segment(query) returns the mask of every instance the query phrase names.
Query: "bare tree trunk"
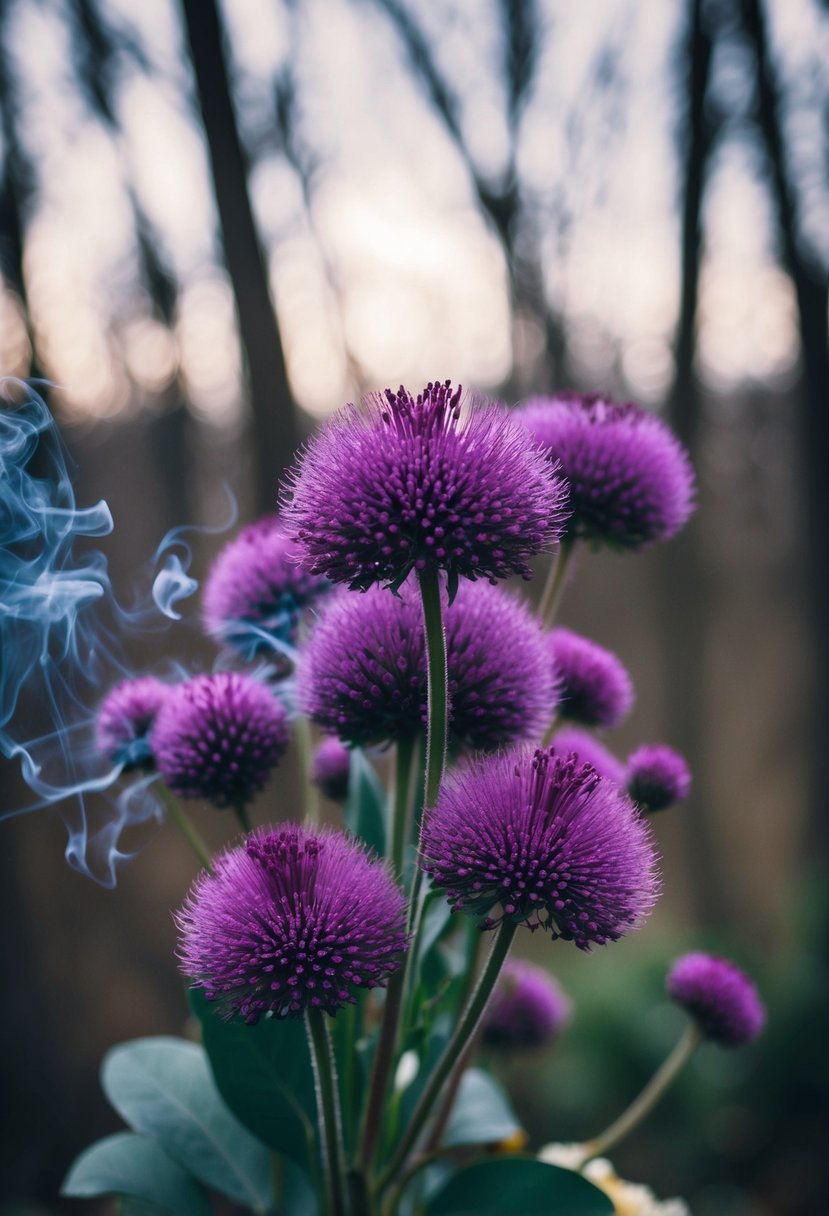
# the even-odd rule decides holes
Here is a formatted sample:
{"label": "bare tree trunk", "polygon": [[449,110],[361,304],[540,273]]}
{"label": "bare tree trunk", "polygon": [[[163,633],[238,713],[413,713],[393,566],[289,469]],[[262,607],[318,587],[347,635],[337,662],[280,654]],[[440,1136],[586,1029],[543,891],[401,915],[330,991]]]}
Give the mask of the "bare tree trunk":
{"label": "bare tree trunk", "polygon": [[260,510],[275,508],[278,477],[291,461],[299,442],[298,422],[290,390],[278,324],[269,288],[267,268],[255,223],[247,185],[247,164],[235,117],[216,0],[180,0],[209,153],[225,258],[235,297],[242,345],[246,356],[254,421],[255,499]]}
{"label": "bare tree trunk", "polygon": [[744,0],[742,7],[743,28],[754,52],[757,66],[757,122],[768,159],[769,174],[779,227],[783,261],[795,289],[799,319],[803,372],[803,382],[797,398],[800,407],[798,421],[801,466],[805,472],[803,514],[805,524],[808,561],[807,593],[815,667],[814,686],[816,699],[811,716],[810,773],[813,844],[817,844],[824,858],[829,857],[829,822],[826,815],[826,792],[829,788],[829,750],[826,746],[826,732],[829,720],[829,564],[826,541],[829,530],[829,479],[826,472],[826,455],[829,450],[829,343],[827,339],[827,309],[829,289],[825,269],[812,264],[803,251],[798,240],[795,190],[787,163],[781,111],[781,89],[770,51],[766,18],[761,0]]}
{"label": "bare tree trunk", "polygon": [[[696,517],[683,532],[660,552],[658,566],[666,687],[675,692],[667,698],[668,736],[688,757],[694,774],[694,787],[682,820],[686,827],[686,851],[696,914],[701,923],[720,924],[728,917],[726,886],[719,866],[711,804],[706,792],[705,683],[705,655],[710,616],[706,569]],[[714,133],[706,117],[705,104],[710,74],[713,45],[703,20],[703,0],[690,0],[685,56],[687,65],[687,111],[682,143],[682,245],[680,310],[675,345],[675,378],[668,402],[669,419],[693,458],[698,448],[699,412],[699,388],[693,372],[701,248],[701,208]]]}

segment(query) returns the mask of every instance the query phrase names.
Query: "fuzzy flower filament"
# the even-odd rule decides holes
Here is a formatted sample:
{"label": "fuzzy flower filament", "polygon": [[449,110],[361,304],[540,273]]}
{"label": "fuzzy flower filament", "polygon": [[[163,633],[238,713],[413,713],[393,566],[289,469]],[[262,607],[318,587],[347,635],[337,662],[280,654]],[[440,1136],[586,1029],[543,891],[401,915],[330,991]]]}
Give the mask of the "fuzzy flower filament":
{"label": "fuzzy flower filament", "polygon": [[311,1008],[333,1015],[355,999],[355,991],[383,985],[399,966],[407,946],[404,897],[383,864],[369,857],[360,845],[338,832],[312,833],[293,825],[278,829],[258,829],[239,847],[218,858],[214,876],[201,875],[176,919],[180,936],[179,951],[181,970],[215,1002],[225,1017],[240,1016],[250,1024],[265,1016],[298,1017]]}
{"label": "fuzzy flower filament", "polygon": [[530,755],[499,755],[454,773],[446,783],[436,807],[425,816],[421,843],[423,868],[446,893],[454,908],[482,919],[485,926],[496,923],[489,914],[500,905],[501,917],[548,930],[552,937],[572,941],[582,950],[616,940],[641,921],[654,904],[658,890],[651,833],[622,789],[573,756],[560,756],[552,749]]}
{"label": "fuzzy flower filament", "polygon": [[399,587],[411,571],[433,567],[446,571],[453,582],[460,577],[500,579],[516,574],[530,578],[529,558],[557,542],[564,520],[565,486],[527,435],[501,407],[476,398],[463,402],[461,390],[446,383],[431,383],[415,396],[403,387],[367,397],[364,411],[351,406],[330,422],[311,441],[292,477],[290,500],[283,511],[286,526],[304,554],[309,571],[362,590],[376,583]]}

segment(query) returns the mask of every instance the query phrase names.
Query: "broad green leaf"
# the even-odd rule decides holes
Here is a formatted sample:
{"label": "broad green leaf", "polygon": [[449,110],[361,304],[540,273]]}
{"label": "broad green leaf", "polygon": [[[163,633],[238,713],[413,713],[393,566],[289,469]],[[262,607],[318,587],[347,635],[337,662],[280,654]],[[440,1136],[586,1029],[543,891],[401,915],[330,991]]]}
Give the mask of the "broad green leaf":
{"label": "broad green leaf", "polygon": [[613,1216],[613,1205],[608,1197],[580,1174],[527,1157],[510,1156],[482,1161],[457,1171],[429,1199],[426,1206],[427,1216]]}
{"label": "broad green leaf", "polygon": [[348,796],[344,808],[344,820],[349,831],[362,840],[380,856],[385,856],[386,838],[386,795],[378,776],[372,765],[360,749],[354,748],[351,753],[351,759]]}
{"label": "broad green leaf", "polygon": [[487,1073],[479,1069],[469,1069],[463,1074],[442,1142],[445,1147],[472,1144],[493,1144],[503,1141],[522,1129],[501,1086]]}
{"label": "broad green leaf", "polygon": [[189,994],[191,1008],[201,1024],[204,1045],[218,1090],[233,1114],[262,1142],[308,1169],[315,1159],[316,1143],[315,1137],[316,1117],[313,1076],[304,1025],[301,1019],[264,1019],[251,1027],[238,1018],[223,1021],[214,1003],[207,1001],[201,989],[192,989]]}
{"label": "broad green leaf", "polygon": [[166,1153],[205,1185],[255,1210],[265,1211],[271,1203],[270,1154],[266,1146],[246,1129],[225,1105],[213,1079],[203,1047],[171,1037],[155,1037],[114,1046],[105,1057],[101,1073],[102,1087],[111,1104],[132,1129],[161,1143]]}
{"label": "broad green leaf", "polygon": [[122,1132],[98,1141],[79,1156],[73,1164],[62,1186],[61,1195],[73,1197],[93,1197],[111,1195],[124,1195],[153,1204],[172,1216],[210,1216],[210,1207],[205,1190],[153,1141],[131,1132]]}

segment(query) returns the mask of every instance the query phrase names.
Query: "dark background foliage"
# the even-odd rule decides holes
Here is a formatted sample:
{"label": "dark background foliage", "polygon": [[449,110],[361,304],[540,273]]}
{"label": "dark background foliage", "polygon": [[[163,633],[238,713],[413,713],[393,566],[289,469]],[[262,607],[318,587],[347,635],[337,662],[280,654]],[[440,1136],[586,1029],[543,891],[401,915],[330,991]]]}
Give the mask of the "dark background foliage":
{"label": "dark background foliage", "polygon": [[[641,559],[585,558],[564,609],[564,621],[618,650],[637,681],[637,712],[614,743],[622,754],[642,739],[665,739],[688,754],[696,777],[691,802],[658,823],[666,893],[654,920],[638,938],[586,959],[536,940],[524,946],[557,970],[578,1004],[572,1034],[544,1063],[506,1065],[533,1142],[580,1137],[614,1114],[670,1044],[677,1023],[661,992],[666,962],[697,943],[730,953],[756,974],[771,1009],[767,1036],[747,1053],[704,1052],[657,1116],[614,1156],[620,1173],[688,1197],[699,1216],[785,1216],[826,1211],[827,826],[829,657],[827,263],[829,259],[829,12],[823,0],[700,0],[566,4],[553,0],[313,0],[156,0],[0,0],[0,374],[48,378],[48,398],[75,464],[78,503],[108,499],[116,529],[103,545],[120,595],[142,578],[158,540],[171,526],[222,522],[229,485],[244,519],[275,505],[277,480],[315,421],[366,389],[449,376],[508,400],[566,385],[636,398],[664,413],[690,448],[699,474],[699,513],[677,542]],[[193,870],[180,842],[155,824],[135,832],[113,892],[67,868],[60,813],[40,810],[0,826],[3,1129],[0,1198],[57,1211],[56,1188],[74,1152],[116,1124],[97,1089],[97,1062],[110,1043],[142,1034],[181,1032],[187,1011],[174,963],[171,915]],[[131,640],[128,662],[137,671],[172,655],[187,667],[210,663],[194,605],[175,632]],[[297,793],[293,755],[259,805],[259,819],[290,814]],[[4,803],[12,810],[29,802],[15,765],[3,760]],[[201,577],[222,536],[196,536],[194,570]],[[228,836],[223,820],[204,811],[203,830],[217,846]],[[49,728],[35,704],[31,733]]]}

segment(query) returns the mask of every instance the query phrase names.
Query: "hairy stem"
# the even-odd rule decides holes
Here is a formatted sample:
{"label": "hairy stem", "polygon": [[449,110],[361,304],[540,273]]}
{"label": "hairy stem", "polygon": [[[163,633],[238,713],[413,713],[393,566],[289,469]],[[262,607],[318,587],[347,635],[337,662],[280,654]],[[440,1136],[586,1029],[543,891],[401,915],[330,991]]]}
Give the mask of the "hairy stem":
{"label": "hairy stem", "polygon": [[640,1093],[623,1113],[600,1134],[583,1145],[584,1161],[602,1154],[626,1137],[647,1115],[661,1098],[704,1037],[701,1031],[695,1023],[691,1023],[672,1051]]}
{"label": "hairy stem", "polygon": [[414,1146],[453,1068],[462,1060],[466,1046],[476,1030],[505,960],[516,929],[515,922],[504,919],[499,928],[488,959],[474,992],[451,1037],[439,1059],[416,1105],[408,1126],[386,1170],[380,1180],[380,1189],[385,1188],[403,1166],[410,1151]]}
{"label": "hairy stem", "polygon": [[179,829],[203,867],[212,875],[214,872],[211,855],[207,847],[185,813],[178,800],[164,783],[160,781],[156,783],[155,788],[171,819]]}
{"label": "hairy stem", "polygon": [[341,1124],[335,1072],[329,1039],[323,1013],[318,1009],[307,1009],[306,1014],[306,1026],[311,1052],[314,1074],[318,1116],[322,1133],[327,1195],[327,1216],[345,1216],[346,1210],[343,1189],[343,1158],[341,1138]]}

